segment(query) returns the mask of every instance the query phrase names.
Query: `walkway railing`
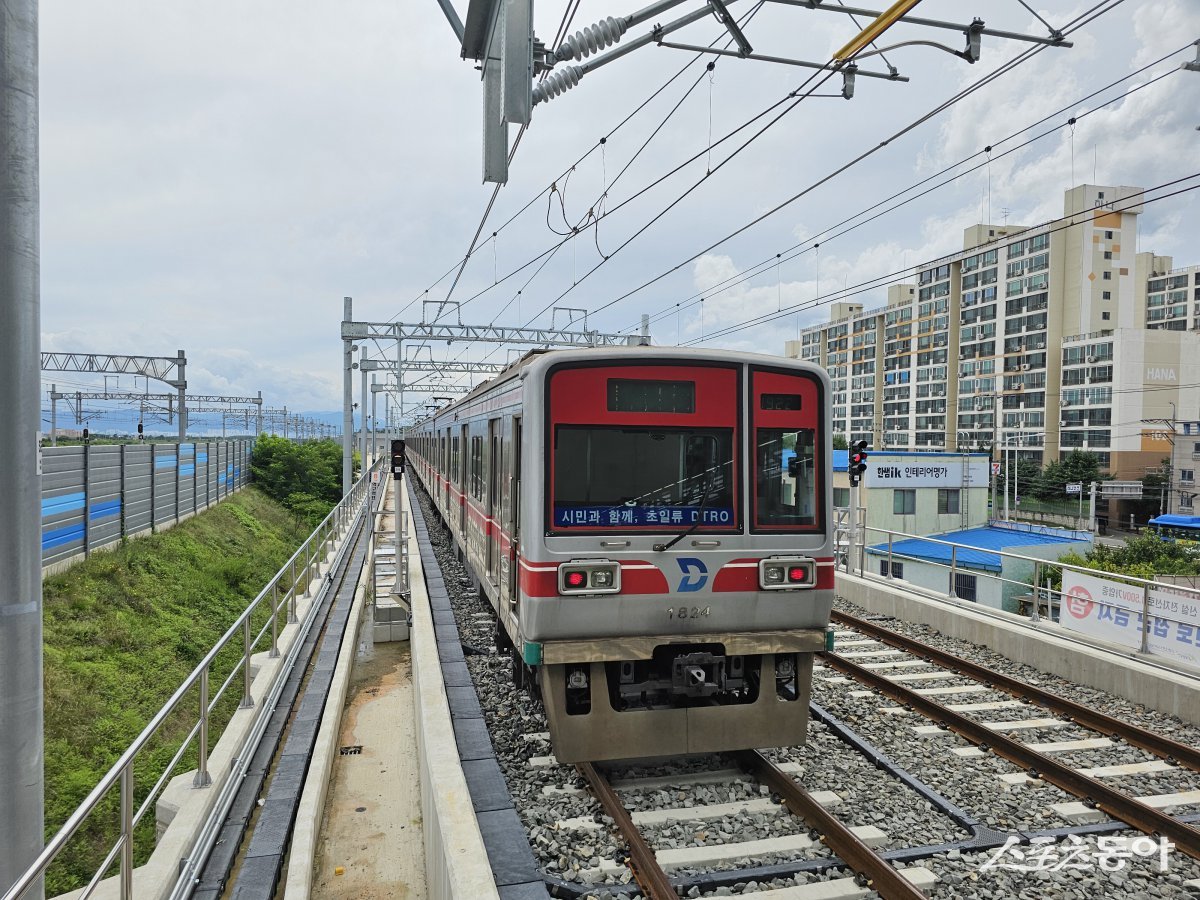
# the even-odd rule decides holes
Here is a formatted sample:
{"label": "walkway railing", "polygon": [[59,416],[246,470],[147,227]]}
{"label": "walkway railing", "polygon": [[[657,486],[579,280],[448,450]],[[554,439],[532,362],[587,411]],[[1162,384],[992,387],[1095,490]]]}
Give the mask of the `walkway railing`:
{"label": "walkway railing", "polygon": [[[133,897],[134,832],[155,803],[195,741],[198,767],[192,785],[199,790],[212,786],[208,760],[210,743],[209,724],[219,701],[235,683],[242,690],[238,708],[253,708],[251,659],[257,649],[267,649],[271,658],[279,658],[280,615],[287,615],[286,624],[297,624],[297,599],[308,591],[322,561],[358,520],[371,494],[370,471],[366,472],[229,627],[61,827],[32,864],[0,900],[15,900],[42,878],[79,829],[90,819],[114,787],[119,788],[119,835],[77,900],[88,898],[116,863],[121,900]],[[134,766],[139,755],[185,702],[192,689],[198,689],[197,715],[181,744],[139,806],[135,804]],[[210,690],[210,675],[221,651],[240,644],[241,656],[215,693]],[[253,622],[257,613],[268,614],[266,622],[255,632]]]}
{"label": "walkway railing", "polygon": [[[959,575],[968,575],[1002,585],[1012,586],[1026,595],[1020,599],[1028,602],[1027,620],[1035,624],[1045,617],[1063,625],[1062,637],[1087,643],[1089,638],[1122,644],[1133,651],[1186,665],[1193,675],[1200,666],[1200,588],[1094,569],[1011,551],[963,544],[927,536],[868,526],[859,526],[868,538],[838,557],[839,568],[860,577],[887,582],[904,581],[919,589],[939,594],[949,600],[962,600],[958,595]],[[920,580],[895,576],[896,564],[912,563],[946,573],[944,591]],[[949,562],[903,552],[896,545],[909,539],[948,549]],[[1105,582],[1101,591],[1064,592],[1061,586],[1071,573]],[[963,563],[965,552],[992,554],[1000,559],[999,573]],[[1112,622],[1130,634],[1105,634],[1099,623]],[[1177,595],[1182,600],[1172,607],[1155,593],[1160,591]],[[1038,533],[1053,530],[1025,525],[1016,530]],[[882,565],[879,573],[868,570],[867,557]],[[1137,595],[1116,603],[1117,592]],[[1175,649],[1166,639],[1181,644],[1178,652],[1168,652]],[[844,547],[848,542],[839,536],[837,546]],[[1061,621],[1062,610],[1067,609],[1067,621]],[[1066,532],[1089,538],[1090,533]],[[1059,574],[1059,587],[1050,586]]]}

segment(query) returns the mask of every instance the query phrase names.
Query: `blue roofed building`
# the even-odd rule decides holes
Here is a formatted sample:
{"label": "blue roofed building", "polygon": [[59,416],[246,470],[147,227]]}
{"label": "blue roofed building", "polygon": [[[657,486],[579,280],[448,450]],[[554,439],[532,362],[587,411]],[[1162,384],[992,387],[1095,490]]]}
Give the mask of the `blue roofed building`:
{"label": "blue roofed building", "polygon": [[1016,559],[1001,554],[1014,554],[1040,560],[1054,561],[1071,552],[1085,554],[1092,548],[1092,535],[1088,532],[1062,530],[1026,524],[994,522],[984,526],[922,538],[893,540],[890,547],[886,541],[868,546],[865,565],[875,575],[891,575],[916,586],[943,594],[950,594],[952,558],[955,567],[954,593],[958,598],[1011,612],[1018,612],[1018,597],[1029,594],[1036,563],[1030,559]]}

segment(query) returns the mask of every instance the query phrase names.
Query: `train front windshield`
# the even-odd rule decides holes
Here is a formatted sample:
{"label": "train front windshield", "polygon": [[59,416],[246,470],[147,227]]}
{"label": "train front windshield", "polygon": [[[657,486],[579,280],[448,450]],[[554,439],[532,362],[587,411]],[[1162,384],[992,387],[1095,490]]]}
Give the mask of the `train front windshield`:
{"label": "train front windshield", "polygon": [[734,442],[732,429],[667,429],[663,428],[559,425],[554,433],[553,523],[559,527],[668,527],[729,528],[736,525],[734,501]]}

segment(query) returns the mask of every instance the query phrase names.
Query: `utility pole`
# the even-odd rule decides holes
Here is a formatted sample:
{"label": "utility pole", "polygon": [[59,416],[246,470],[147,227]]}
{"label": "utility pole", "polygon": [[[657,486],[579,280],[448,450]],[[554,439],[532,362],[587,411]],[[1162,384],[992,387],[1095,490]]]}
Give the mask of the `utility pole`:
{"label": "utility pole", "polygon": [[[0,411],[0,509],[4,509],[4,524],[0,531],[0,655],[0,894],[12,886],[42,850],[44,835],[44,796],[42,582],[41,576],[40,327],[38,5],[36,0],[0,0],[0,173]],[[38,878],[24,896],[40,899],[44,887]]]}
{"label": "utility pole", "polygon": [[365,473],[367,465],[368,440],[367,435],[367,410],[368,388],[368,374],[364,367],[361,372],[360,426],[361,430],[360,441],[360,471]]}
{"label": "utility pole", "polygon": [[377,409],[377,397],[378,393],[376,389],[375,378],[376,377],[372,376],[371,395],[371,449],[372,461],[378,452],[377,437],[378,428]]}
{"label": "utility pole", "polygon": [[[343,337],[344,353],[343,359],[344,375],[343,407],[343,496],[347,496],[352,486],[353,478],[352,462],[353,430],[353,387],[352,380],[353,346],[352,339]],[[348,296],[344,298],[343,333],[346,325],[352,321],[352,298]]]}

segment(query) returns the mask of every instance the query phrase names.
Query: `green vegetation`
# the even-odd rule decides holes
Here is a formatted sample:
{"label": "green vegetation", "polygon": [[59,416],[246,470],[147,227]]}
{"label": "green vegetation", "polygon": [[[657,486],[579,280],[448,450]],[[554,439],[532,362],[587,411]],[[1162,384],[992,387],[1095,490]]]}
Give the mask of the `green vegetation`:
{"label": "green vegetation", "polygon": [[1176,575],[1200,575],[1200,556],[1189,543],[1164,541],[1151,534],[1144,534],[1127,540],[1122,546],[1096,545],[1085,557],[1073,552],[1061,558],[1059,562],[1145,578],[1152,578],[1155,574]]}
{"label": "green vegetation", "polygon": [[258,439],[253,449],[251,467],[253,482],[269,496],[281,503],[312,528],[318,525],[341,498],[342,447],[331,439],[296,443],[274,435],[264,435]]}
{"label": "green vegetation", "polygon": [[[253,487],[166,532],[126,541],[44,581],[46,819],[49,839],[308,534],[308,526]],[[85,885],[116,837],[119,790],[110,791],[97,815],[83,827],[47,880],[48,897]],[[140,805],[196,720],[199,694],[194,688],[135,764],[136,803]],[[241,681],[235,678],[215,711],[210,733],[214,745],[241,697]],[[240,639],[218,657],[209,679],[214,695],[241,656]],[[149,808],[137,832],[136,855],[139,865],[153,849],[154,807]],[[194,745],[177,771],[196,767]],[[255,620],[255,633],[268,618],[269,608]]]}

